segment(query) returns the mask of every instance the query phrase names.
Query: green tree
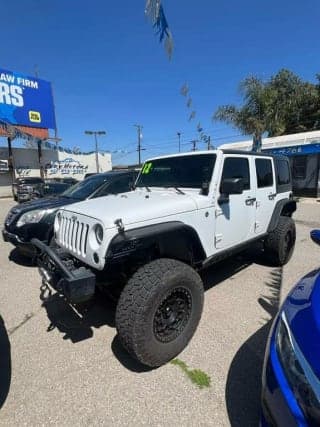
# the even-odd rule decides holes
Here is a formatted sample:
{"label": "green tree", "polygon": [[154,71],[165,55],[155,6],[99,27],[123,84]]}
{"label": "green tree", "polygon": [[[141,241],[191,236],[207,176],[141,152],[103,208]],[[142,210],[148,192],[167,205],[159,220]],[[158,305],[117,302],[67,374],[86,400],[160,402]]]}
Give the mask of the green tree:
{"label": "green tree", "polygon": [[279,71],[276,75],[271,77],[267,85],[273,91],[274,97],[272,105],[272,109],[275,123],[278,123],[278,127],[270,127],[267,134],[270,136],[302,132],[319,128],[320,120],[319,89],[319,85],[304,81],[292,72],[288,70],[284,69]]}
{"label": "green tree", "polygon": [[240,91],[244,100],[243,106],[239,107],[231,104],[229,105],[220,106],[214,114],[213,119],[225,122],[240,130],[244,135],[252,135],[253,139],[253,147],[259,151],[261,144],[262,135],[267,131],[270,126],[269,122],[270,118],[270,105],[272,102],[272,95],[271,91],[267,90],[266,85],[262,80],[255,77],[249,77],[240,83]]}
{"label": "green tree", "polygon": [[320,128],[320,75],[317,75],[318,83],[316,84],[304,81],[298,76],[289,70],[282,69],[268,80],[264,81],[256,77],[249,77],[240,83],[240,89],[243,99],[243,104],[240,108],[234,105],[226,105],[219,107],[213,115],[213,119],[226,122],[238,129],[244,134],[253,135],[253,148],[260,149],[262,135],[273,136],[301,132]]}

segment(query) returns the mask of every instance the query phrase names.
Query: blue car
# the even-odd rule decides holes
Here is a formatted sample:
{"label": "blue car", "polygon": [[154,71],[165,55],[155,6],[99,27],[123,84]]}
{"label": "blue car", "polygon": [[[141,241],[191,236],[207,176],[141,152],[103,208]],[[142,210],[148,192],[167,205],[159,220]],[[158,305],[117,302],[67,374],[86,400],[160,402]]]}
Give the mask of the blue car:
{"label": "blue car", "polygon": [[[287,297],[273,324],[267,345],[262,378],[262,409],[261,426],[320,426],[320,269],[310,273],[299,281]],[[311,235],[312,240],[320,245],[320,230],[312,230]]]}

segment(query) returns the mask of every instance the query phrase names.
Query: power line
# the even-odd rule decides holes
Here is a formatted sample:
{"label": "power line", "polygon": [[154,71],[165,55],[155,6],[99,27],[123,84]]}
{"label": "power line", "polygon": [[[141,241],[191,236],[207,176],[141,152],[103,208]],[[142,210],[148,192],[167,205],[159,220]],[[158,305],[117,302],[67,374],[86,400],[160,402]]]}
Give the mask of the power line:
{"label": "power line", "polygon": [[[159,139],[157,144],[148,144],[144,143],[144,147],[142,150],[141,145],[141,140],[140,143],[140,151],[144,150],[148,151],[152,151],[155,149],[170,148],[174,149],[176,145],[175,145],[177,141],[177,137],[176,136],[174,137],[160,140]],[[228,135],[216,137],[215,136],[214,141],[219,141],[237,138],[241,137],[245,137],[244,136],[243,134],[234,134],[232,135]],[[125,151],[126,148],[131,147],[132,147],[134,143],[129,143],[131,144],[126,144],[125,146],[121,147],[113,151]],[[192,143],[190,142],[182,142],[181,140],[180,145],[180,150],[182,146],[190,145]],[[187,137],[191,137],[195,135],[184,134],[184,141]],[[161,141],[165,142],[163,144],[159,143]],[[173,141],[171,142],[167,142],[171,140]],[[208,141],[204,141],[207,142],[208,144]],[[207,137],[210,138],[210,136]],[[182,131],[181,134],[182,136]],[[121,154],[123,153],[118,153]]]}

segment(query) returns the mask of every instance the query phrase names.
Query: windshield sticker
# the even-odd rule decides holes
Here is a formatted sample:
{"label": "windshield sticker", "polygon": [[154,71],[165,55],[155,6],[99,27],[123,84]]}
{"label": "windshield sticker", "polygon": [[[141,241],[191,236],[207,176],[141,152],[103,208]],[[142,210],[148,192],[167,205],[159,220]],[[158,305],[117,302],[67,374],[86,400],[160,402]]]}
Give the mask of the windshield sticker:
{"label": "windshield sticker", "polygon": [[141,172],[143,174],[149,174],[151,172],[152,168],[153,167],[152,162],[148,162],[146,163],[145,163]]}

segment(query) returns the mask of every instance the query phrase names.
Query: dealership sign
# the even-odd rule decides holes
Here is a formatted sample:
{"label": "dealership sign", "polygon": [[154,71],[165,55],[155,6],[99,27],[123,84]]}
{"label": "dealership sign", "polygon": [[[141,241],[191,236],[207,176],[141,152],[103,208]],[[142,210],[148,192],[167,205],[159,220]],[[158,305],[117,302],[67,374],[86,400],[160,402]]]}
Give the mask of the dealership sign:
{"label": "dealership sign", "polygon": [[14,72],[4,70],[0,68],[0,119],[10,124],[52,129],[56,129],[52,91],[50,83],[41,79],[30,77]]}
{"label": "dealership sign", "polygon": [[320,143],[317,141],[312,141],[312,143],[305,144],[301,145],[297,145],[284,147],[280,147],[268,149],[264,149],[261,151],[268,153],[278,155],[283,155],[287,156],[300,155],[313,154],[320,153]]}

